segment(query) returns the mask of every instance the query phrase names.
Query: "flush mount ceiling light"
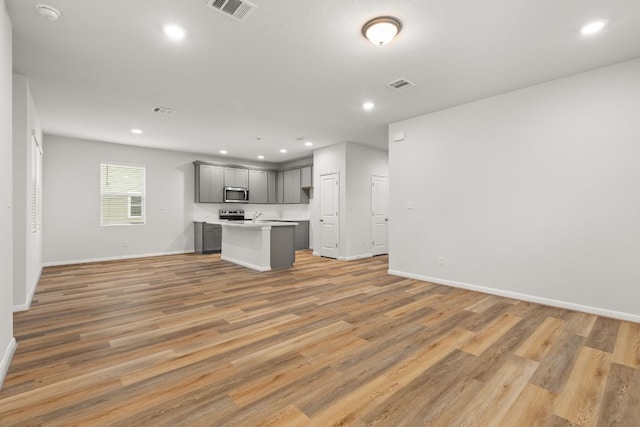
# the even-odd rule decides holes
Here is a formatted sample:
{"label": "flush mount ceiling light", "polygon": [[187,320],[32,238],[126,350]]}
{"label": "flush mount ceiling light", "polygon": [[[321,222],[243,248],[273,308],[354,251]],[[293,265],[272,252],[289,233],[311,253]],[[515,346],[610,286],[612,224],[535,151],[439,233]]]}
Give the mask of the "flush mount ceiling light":
{"label": "flush mount ceiling light", "polygon": [[362,106],[364,110],[368,110],[366,111],[372,110],[375,106],[376,105],[372,102],[364,102]]}
{"label": "flush mount ceiling light", "polygon": [[310,141],[306,141],[308,142],[305,142],[305,146],[311,146],[314,144]]}
{"label": "flush mount ceiling light", "polygon": [[61,14],[58,10],[51,6],[42,4],[37,4],[36,7],[40,15],[49,20],[55,21],[59,18]]}
{"label": "flush mount ceiling light", "polygon": [[219,153],[222,154],[226,154],[229,152],[226,150],[220,150]]}
{"label": "flush mount ceiling light", "polygon": [[140,129],[134,128],[135,129],[131,129],[131,132],[135,134],[141,134],[144,132]]}
{"label": "flush mount ceiling light", "polygon": [[167,24],[163,26],[163,30],[166,36],[171,39],[178,41],[183,39],[186,35],[186,31],[181,26],[174,24]]}
{"label": "flush mount ceiling light", "polygon": [[604,28],[608,21],[604,20],[599,20],[597,21],[593,21],[583,26],[580,31],[582,35],[591,35],[595,34],[599,32]]}
{"label": "flush mount ceiling light", "polygon": [[369,20],[362,28],[362,32],[363,36],[376,45],[382,46],[388,43],[401,31],[402,27],[401,21],[394,17],[386,16],[379,17]]}
{"label": "flush mount ceiling light", "polygon": [[287,153],[287,150],[285,149],[280,149],[280,153]]}

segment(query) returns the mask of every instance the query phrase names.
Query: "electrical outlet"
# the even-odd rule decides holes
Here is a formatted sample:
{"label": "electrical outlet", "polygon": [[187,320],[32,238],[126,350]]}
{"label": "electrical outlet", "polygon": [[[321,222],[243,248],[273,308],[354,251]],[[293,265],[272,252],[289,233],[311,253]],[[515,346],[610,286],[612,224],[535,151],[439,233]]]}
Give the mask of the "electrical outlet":
{"label": "electrical outlet", "polygon": [[123,247],[127,247],[129,246],[129,242],[127,241],[123,241],[122,244]]}
{"label": "electrical outlet", "polygon": [[440,256],[439,258],[438,256],[438,265],[440,266],[444,266],[445,262],[445,258]]}
{"label": "electrical outlet", "polygon": [[415,203],[413,202],[409,202],[408,201],[407,208],[413,210],[411,209],[415,209]]}

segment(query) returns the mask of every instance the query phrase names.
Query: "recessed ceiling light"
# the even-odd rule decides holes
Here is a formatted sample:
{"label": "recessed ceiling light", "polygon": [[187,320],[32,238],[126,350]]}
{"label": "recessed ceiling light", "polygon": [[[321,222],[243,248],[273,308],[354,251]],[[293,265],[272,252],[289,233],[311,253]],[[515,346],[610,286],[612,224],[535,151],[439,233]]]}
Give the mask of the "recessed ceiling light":
{"label": "recessed ceiling light", "polygon": [[258,158],[259,159],[264,159],[264,156],[263,155],[259,155]]}
{"label": "recessed ceiling light", "polygon": [[131,129],[131,132],[135,134],[141,134],[144,132],[140,129],[134,128],[135,129]]}
{"label": "recessed ceiling light", "polygon": [[376,105],[372,102],[366,102],[361,106],[366,110],[372,110],[375,106]]}
{"label": "recessed ceiling light", "polygon": [[36,7],[40,15],[49,20],[55,21],[56,20],[60,17],[61,13],[55,8],[51,6],[42,4],[37,4]]}
{"label": "recessed ceiling light", "polygon": [[168,24],[164,25],[163,30],[166,36],[173,40],[183,40],[186,35],[186,31],[181,26],[174,24]]}
{"label": "recessed ceiling light", "polygon": [[287,150],[285,149],[280,149],[280,153],[287,153]]}
{"label": "recessed ceiling light", "polygon": [[305,146],[311,146],[314,144],[310,141],[306,141],[308,142],[305,142]]}
{"label": "recessed ceiling light", "polygon": [[593,21],[583,26],[580,31],[582,35],[591,35],[595,34],[599,32],[606,26],[607,22],[606,20],[599,20],[597,21]]}
{"label": "recessed ceiling light", "polygon": [[220,150],[220,152],[219,150],[220,154],[227,154],[228,153],[227,150]]}

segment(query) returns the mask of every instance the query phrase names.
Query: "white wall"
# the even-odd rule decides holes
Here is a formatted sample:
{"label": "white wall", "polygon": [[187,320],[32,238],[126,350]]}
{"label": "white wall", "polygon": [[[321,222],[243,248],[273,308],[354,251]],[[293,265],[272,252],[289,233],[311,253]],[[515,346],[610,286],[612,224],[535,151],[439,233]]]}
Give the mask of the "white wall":
{"label": "white wall", "polygon": [[[346,185],[346,143],[341,143],[315,150],[313,160],[313,184],[320,183],[320,176],[325,173],[334,172],[338,172],[340,181],[339,190],[339,202],[341,211],[345,205]],[[312,246],[314,254],[319,255],[321,246],[320,231],[320,198],[316,197],[311,202],[311,216],[310,227],[311,233],[314,237]],[[340,214],[339,219],[339,226],[338,253],[341,258],[346,244],[346,236],[348,231],[346,225],[346,216]],[[318,188],[317,194],[320,194],[320,189]]]}
{"label": "white wall", "polygon": [[31,300],[39,279],[42,267],[42,229],[32,233],[31,224],[32,147],[32,132],[34,132],[41,147],[45,147],[38,117],[26,77],[14,73],[13,78],[13,198],[14,205],[13,212],[13,263],[14,267],[13,303],[14,311],[29,309]]}
{"label": "white wall", "polygon": [[[639,168],[640,148],[640,59],[630,61],[393,124],[389,127],[389,135],[404,131],[405,142],[390,142],[390,223],[390,272],[465,287],[478,288],[501,294],[640,321],[640,225]],[[444,257],[444,266],[438,266],[438,257]],[[415,203],[415,209],[407,209],[410,202]]]}
{"label": "white wall", "polygon": [[16,345],[13,335],[13,324],[12,295],[13,291],[12,278],[13,265],[12,256],[12,210],[9,202],[12,198],[12,27],[6,9],[5,0],[0,0],[0,231],[0,357],[0,389],[7,371]]}
{"label": "white wall", "polygon": [[388,176],[388,153],[382,150],[351,143],[346,146],[347,161],[346,166],[346,207],[345,211],[347,226],[345,258],[350,259],[372,256],[372,175]]}
{"label": "white wall", "polygon": [[[272,218],[290,217],[294,215],[299,219],[308,218],[308,207],[294,208],[275,205],[233,205],[194,203],[194,170],[193,161],[198,160],[226,163],[238,163],[235,159],[218,158],[196,154],[136,147],[95,141],[75,139],[61,136],[46,135],[46,148],[44,156],[44,197],[43,258],[46,265],[161,254],[192,252],[194,248],[194,236],[193,221],[217,218],[219,208],[243,208],[248,216],[257,209]],[[146,225],[139,225],[100,227],[99,198],[99,166],[101,161],[146,165]],[[274,167],[270,164],[241,161],[240,165],[252,167]]]}
{"label": "white wall", "polygon": [[[340,176],[339,197],[340,208],[339,223],[339,238],[338,259],[348,260],[372,256],[372,237],[371,221],[372,195],[371,183],[372,173],[388,177],[388,154],[384,151],[352,143],[340,143],[314,151],[314,183],[319,183],[321,174],[328,172],[338,172]],[[319,221],[320,199],[312,201],[312,219],[311,224],[312,234],[316,236],[313,247],[315,255],[320,253],[320,226]]]}

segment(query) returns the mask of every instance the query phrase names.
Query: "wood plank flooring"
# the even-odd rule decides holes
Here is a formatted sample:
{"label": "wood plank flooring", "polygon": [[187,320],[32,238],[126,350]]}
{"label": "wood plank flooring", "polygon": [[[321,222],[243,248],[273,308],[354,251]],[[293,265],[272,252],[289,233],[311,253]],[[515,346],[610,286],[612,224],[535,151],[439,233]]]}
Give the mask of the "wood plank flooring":
{"label": "wood plank flooring", "polygon": [[14,328],[18,346],[0,397],[0,426],[483,426],[640,426],[640,325],[387,275],[388,257],[343,262],[312,256],[309,251],[298,251],[295,266],[289,270],[259,273],[220,260],[219,255],[181,255],[45,268],[30,311],[16,314]]}

